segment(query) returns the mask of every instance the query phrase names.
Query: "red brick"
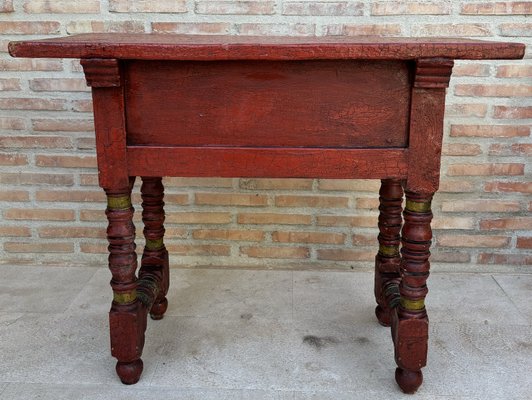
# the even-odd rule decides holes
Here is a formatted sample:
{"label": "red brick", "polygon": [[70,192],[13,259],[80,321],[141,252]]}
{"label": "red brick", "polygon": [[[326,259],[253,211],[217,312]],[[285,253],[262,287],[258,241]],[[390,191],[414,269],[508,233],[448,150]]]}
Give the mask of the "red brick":
{"label": "red brick", "polygon": [[330,215],[318,215],[316,218],[316,222],[318,226],[328,226],[361,227],[369,227],[373,228],[377,227],[377,215],[371,216],[362,216]]}
{"label": "red brick", "polygon": [[71,190],[67,191],[57,190],[40,190],[36,192],[36,200],[40,201],[53,202],[101,202],[105,201],[105,196],[103,191],[93,191]]}
{"label": "red brick", "polygon": [[30,110],[53,111],[60,111],[66,109],[66,101],[61,99],[52,99],[30,98],[4,98],[0,100],[0,109],[15,110]]}
{"label": "red brick", "polygon": [[9,136],[7,137],[0,137],[0,147],[5,148],[35,148],[48,149],[57,148],[68,149],[72,148],[71,138],[55,136]]}
{"label": "red brick", "polygon": [[[25,122],[22,118],[8,117],[0,117],[0,129],[5,130],[23,130],[27,127],[25,127]],[[1,145],[2,141],[6,138],[0,138],[0,147],[6,147]]]}
{"label": "red brick", "polygon": [[269,35],[278,36],[282,35],[299,36],[313,36],[315,33],[315,25],[311,24],[295,23],[296,24],[284,23],[242,23],[235,26],[240,35],[258,35],[256,36],[264,35],[268,36]]}
{"label": "red brick", "polygon": [[3,212],[4,218],[10,220],[37,220],[60,221],[73,221],[75,218],[75,214],[73,210],[53,209],[33,209],[11,208],[13,209],[8,209]]}
{"label": "red brick", "polygon": [[218,205],[241,206],[266,206],[268,199],[266,195],[250,194],[218,193],[195,193],[195,203],[199,205]]}
{"label": "red brick", "polygon": [[184,23],[172,22],[152,22],[152,29],[154,33],[163,33],[186,34],[228,34],[231,27],[231,23],[215,22],[210,23],[208,22]]}
{"label": "red brick", "polygon": [[462,181],[464,180],[456,181],[447,179],[440,182],[439,192],[446,193],[461,193],[472,192],[476,191],[475,183],[468,181]]}
{"label": "red brick", "polygon": [[80,185],[85,186],[98,186],[98,175],[96,174],[80,174]]}
{"label": "red brick", "polygon": [[532,106],[520,107],[498,106],[494,106],[493,117],[499,119],[528,119],[532,118]]}
{"label": "red brick", "polygon": [[516,246],[517,248],[528,249],[532,249],[532,237],[525,237],[519,236],[521,237],[517,237],[517,241]]}
{"label": "red brick", "polygon": [[500,34],[501,36],[518,37],[527,37],[532,36],[532,23],[504,23],[499,25]]}
{"label": "red brick", "polygon": [[488,2],[463,4],[461,8],[461,14],[486,15],[497,15],[520,14],[532,14],[532,4],[528,1],[510,1],[508,2]]}
{"label": "red brick", "polygon": [[264,258],[287,259],[304,259],[310,257],[310,250],[305,247],[267,247],[245,246],[241,246],[240,249],[240,254],[255,258]]}
{"label": "red brick", "polygon": [[0,79],[0,91],[19,91],[21,90],[20,79],[14,78],[7,78],[5,79]]}
{"label": "red brick", "polygon": [[311,190],[313,185],[313,179],[276,179],[262,178],[258,179],[250,178],[243,178],[239,180],[239,184],[240,188],[244,189],[253,190],[281,190],[285,189],[290,190]]}
{"label": "red brick", "polygon": [[67,14],[86,13],[100,13],[100,4],[99,0],[85,0],[81,1],[56,0],[52,1],[46,0],[27,0],[24,4],[24,11],[27,13],[63,13]]}
{"label": "red brick", "polygon": [[530,135],[530,127],[526,126],[494,125],[452,125],[450,135],[452,137],[484,137],[488,138],[493,137],[525,137]]}
{"label": "red brick", "polygon": [[287,15],[323,16],[358,16],[363,15],[364,4],[360,2],[338,1],[328,2],[298,1],[283,2],[282,14]]}
{"label": "red brick", "polygon": [[39,241],[40,242],[5,242],[4,247],[5,251],[11,253],[71,253],[74,251],[73,244],[69,242],[68,243],[60,242],[51,242],[47,243]]}
{"label": "red brick", "polygon": [[99,254],[108,254],[107,243],[80,243],[80,250],[82,253]]}
{"label": "red brick", "polygon": [[278,207],[302,207],[325,208],[348,208],[349,199],[346,197],[324,196],[310,195],[277,195],[275,198],[275,205]]}
{"label": "red brick", "polygon": [[173,255],[190,256],[230,256],[230,245],[210,244],[176,244],[172,243],[166,245],[167,250]]}
{"label": "red brick", "polygon": [[91,100],[73,100],[72,103],[72,110],[76,112],[84,112],[89,113],[93,111],[93,105]]}
{"label": "red brick", "polygon": [[272,233],[272,241],[276,242],[287,243],[316,243],[339,244],[343,244],[345,241],[345,234],[324,232],[296,232],[276,231]]}
{"label": "red brick", "polygon": [[57,226],[46,226],[38,229],[39,237],[44,238],[106,238],[106,229],[103,227],[89,227]]}
{"label": "red brick", "polygon": [[61,71],[63,70],[61,62],[56,60],[40,59],[2,59],[0,62],[0,70],[7,71]]}
{"label": "red brick", "polygon": [[512,163],[490,163],[486,164],[452,164],[447,167],[447,175],[452,176],[491,176],[500,175],[505,176],[524,175],[524,164]]}
{"label": "red brick", "polygon": [[37,92],[44,91],[51,91],[70,92],[81,91],[85,92],[91,90],[87,86],[85,79],[77,78],[38,78],[32,79],[29,82],[30,89]]}
{"label": "red brick", "polygon": [[438,249],[434,251],[431,250],[431,262],[446,263],[466,263],[471,261],[471,256],[468,252],[464,252],[456,251],[454,248],[453,251],[446,251]]}
{"label": "red brick", "polygon": [[453,77],[468,76],[482,77],[490,75],[490,64],[480,64],[477,62],[472,62],[470,63],[466,61],[460,61],[459,64],[453,67]]}
{"label": "red brick", "polygon": [[76,156],[42,155],[36,155],[35,160],[35,165],[42,167],[51,167],[74,168],[96,168],[96,156]]}
{"label": "red brick", "polygon": [[22,154],[18,154],[0,153],[0,165],[14,166],[19,165],[27,165],[28,161],[27,156]]}
{"label": "red brick", "polygon": [[519,201],[508,201],[492,199],[477,199],[475,200],[460,200],[446,201],[442,202],[442,211],[447,212],[515,212],[521,209]]}
{"label": "red brick", "polygon": [[528,193],[532,193],[532,182],[487,182],[485,185],[484,190],[488,192],[507,192]]}
{"label": "red brick", "polygon": [[61,24],[56,21],[4,21],[0,25],[0,34],[26,35],[39,34],[47,35],[52,34],[56,34],[60,33],[60,28]]}
{"label": "red brick", "polygon": [[[353,234],[352,237],[352,244],[355,246],[378,246],[377,235],[359,234]],[[376,254],[377,250],[375,250]]]}
{"label": "red brick", "polygon": [[148,1],[126,0],[110,0],[109,5],[109,12],[130,13],[182,13],[187,12],[187,4],[186,0],[166,0]]}
{"label": "red brick", "polygon": [[387,15],[443,15],[450,14],[451,10],[450,4],[445,2],[421,2],[408,0],[410,1],[397,1],[375,2],[371,3],[371,15],[376,15],[380,16]]}
{"label": "red brick", "polygon": [[171,177],[165,177],[163,181],[166,188],[167,187],[206,187],[213,188],[211,187],[230,188],[233,186],[233,178],[193,178]]}
{"label": "red brick", "polygon": [[521,97],[532,96],[532,85],[509,85],[487,84],[456,84],[454,94],[457,96],[471,96],[478,97],[476,96],[489,97]]}
{"label": "red brick", "polygon": [[481,253],[478,257],[478,264],[491,264],[514,265],[524,265],[528,266],[532,265],[532,255],[524,254],[508,254],[486,253]]}
{"label": "red brick", "polygon": [[443,230],[450,229],[455,230],[460,229],[464,230],[465,229],[474,229],[477,221],[473,218],[465,217],[448,217],[450,216],[440,217],[438,216],[433,219],[432,224],[432,228],[436,230]]}
{"label": "red brick", "polygon": [[80,210],[80,221],[94,221],[92,222],[100,221],[104,221],[108,220],[105,214],[105,207],[100,208],[102,209],[96,210]]}
{"label": "red brick", "polygon": [[192,237],[197,240],[219,240],[242,241],[260,241],[264,240],[264,232],[257,230],[237,230],[233,229],[229,230],[212,230],[202,229],[200,230],[196,230],[192,232]]}
{"label": "red brick", "polygon": [[0,0],[0,13],[9,13],[14,12],[13,3],[13,1],[11,0]]}
{"label": "red brick", "polygon": [[4,191],[0,191],[0,201],[15,202],[25,202],[29,201],[29,192],[22,190],[2,190]]}
{"label": "red brick", "polygon": [[520,217],[511,218],[489,219],[485,219],[480,221],[480,228],[483,230],[528,230],[532,229],[532,217],[526,217],[522,216]]}
{"label": "red brick", "polygon": [[130,20],[126,21],[73,21],[66,24],[66,31],[69,35],[73,34],[88,33],[144,33],[145,29],[144,22]]}
{"label": "red brick", "polygon": [[82,137],[83,138],[77,138],[76,141],[76,147],[77,149],[86,150],[95,150],[95,137],[86,138]]}
{"label": "red brick", "polygon": [[197,14],[219,14],[224,15],[228,14],[239,15],[266,15],[275,13],[275,2],[271,1],[196,1],[195,12]]}
{"label": "red brick", "polygon": [[36,131],[50,131],[54,132],[58,131],[65,132],[90,132],[94,131],[94,124],[92,120],[82,119],[77,119],[71,118],[69,119],[33,119],[32,121],[33,129]]}
{"label": "red brick", "polygon": [[482,152],[481,146],[477,144],[457,143],[447,144],[443,146],[442,153],[447,156],[472,156],[481,154]]}
{"label": "red brick", "polygon": [[0,226],[0,237],[31,237],[31,231],[30,231],[29,227],[19,226],[7,226],[3,225],[5,226]]}
{"label": "red brick", "polygon": [[496,77],[508,78],[532,77],[532,65],[520,64],[515,65],[502,65],[497,68],[497,72]]}
{"label": "red brick", "polygon": [[168,212],[166,218],[166,223],[185,224],[226,224],[231,222],[232,218],[230,212]]}
{"label": "red brick", "polygon": [[370,261],[374,260],[375,256],[375,252],[369,251],[352,250],[350,249],[339,248],[335,249],[317,249],[317,259],[321,260],[340,261]]}
{"label": "red brick", "polygon": [[357,198],[356,201],[356,208],[359,209],[368,209],[377,210],[379,206],[379,200],[376,193],[375,193],[375,197],[369,198]]}
{"label": "red brick", "polygon": [[461,37],[467,36],[472,37],[478,36],[479,37],[488,36],[492,35],[489,24],[475,23],[466,23],[448,24],[442,23],[444,24],[433,24],[415,25],[411,27],[411,31],[414,36],[430,36]]}
{"label": "red brick", "polygon": [[72,174],[54,174],[24,173],[7,173],[5,172],[0,174],[0,183],[15,185],[65,185],[70,186],[74,184],[74,180]]}
{"label": "red brick", "polygon": [[401,25],[397,24],[339,24],[335,25],[329,25],[325,27],[326,31],[326,35],[337,36],[337,35],[348,36],[399,36],[402,34]]}
{"label": "red brick", "polygon": [[355,191],[378,193],[380,186],[380,180],[369,180],[337,179],[319,179],[319,190],[334,191],[346,191],[350,192]]}
{"label": "red brick", "polygon": [[279,225],[309,225],[312,219],[310,215],[302,214],[288,214],[266,213],[240,213],[237,217],[237,222],[240,224],[259,224],[268,225],[272,224]]}
{"label": "red brick", "polygon": [[450,235],[444,234],[437,235],[437,242],[439,246],[446,247],[465,247],[469,248],[480,247],[486,247],[497,248],[508,247],[511,238],[504,236],[471,235],[458,235],[454,234]]}
{"label": "red brick", "polygon": [[489,151],[488,155],[505,156],[527,156],[532,155],[532,144],[525,143],[503,144],[500,143],[490,144]]}
{"label": "red brick", "polygon": [[452,117],[456,118],[463,117],[477,117],[482,118],[486,116],[488,108],[486,104],[449,104],[445,109],[445,113],[446,117]]}

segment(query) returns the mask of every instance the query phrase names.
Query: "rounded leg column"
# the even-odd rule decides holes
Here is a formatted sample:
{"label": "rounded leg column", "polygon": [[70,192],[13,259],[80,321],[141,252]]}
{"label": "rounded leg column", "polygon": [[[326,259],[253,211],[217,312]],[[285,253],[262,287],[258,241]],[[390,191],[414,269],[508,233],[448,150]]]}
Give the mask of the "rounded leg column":
{"label": "rounded leg column", "polygon": [[107,201],[106,213],[108,220],[107,237],[109,244],[109,265],[112,275],[111,285],[113,290],[113,300],[109,316],[110,320],[111,350],[112,355],[117,359],[116,372],[124,384],[134,384],[139,380],[143,367],[141,357],[144,340],[145,321],[139,312],[139,303],[137,299],[137,280],[136,276],[137,262],[137,256],[135,250],[135,228],[132,220],[134,212],[131,202],[131,187],[117,190],[106,189]]}
{"label": "rounded leg column", "polygon": [[141,193],[142,199],[142,218],[144,225],[144,234],[146,242],[142,258],[142,265],[139,275],[141,280],[151,283],[156,286],[156,298],[150,310],[151,319],[157,320],[162,319],[168,305],[166,297],[169,286],[169,275],[168,254],[163,241],[165,231],[164,226],[165,215],[164,212],[164,188],[161,177],[142,177]]}
{"label": "rounded leg column", "polygon": [[403,190],[400,180],[389,179],[385,179],[381,181],[381,187],[379,193],[379,211],[380,211],[378,223],[379,231],[378,239],[379,245],[379,250],[375,260],[375,280],[374,293],[378,304],[375,310],[376,315],[380,324],[384,326],[391,326],[391,309],[396,304],[390,304],[397,295],[397,286],[399,282],[400,252],[399,254],[400,234],[402,223],[402,212]]}
{"label": "rounded leg column", "polygon": [[397,308],[397,313],[392,324],[392,332],[395,348],[395,358],[398,366],[395,377],[398,384],[405,393],[414,393],[419,387],[423,381],[421,368],[426,366],[428,333],[428,318],[424,302],[428,290],[426,284],[430,266],[429,260],[432,235],[430,223],[432,219],[431,206],[432,194],[418,194],[407,191],[404,214],[404,225],[402,231],[402,244],[401,253],[402,257],[400,269],[401,281],[399,286],[400,302]]}

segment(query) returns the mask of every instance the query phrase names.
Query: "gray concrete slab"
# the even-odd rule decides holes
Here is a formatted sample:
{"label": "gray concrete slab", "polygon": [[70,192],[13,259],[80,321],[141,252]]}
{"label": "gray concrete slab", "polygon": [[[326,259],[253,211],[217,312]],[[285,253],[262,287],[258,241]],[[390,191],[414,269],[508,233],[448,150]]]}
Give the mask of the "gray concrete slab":
{"label": "gray concrete slab", "polygon": [[10,384],[3,394],[0,392],[0,400],[72,400],[76,399],[93,400],[125,399],[132,400],[251,400],[293,400],[293,393],[265,391],[218,389],[186,388],[175,389],[141,388],[137,386],[91,385],[62,385],[28,384],[20,385]]}
{"label": "gray concrete slab", "polygon": [[197,270],[171,269],[171,289],[168,295],[169,307],[166,315],[174,316],[209,317],[239,319],[253,316],[274,319],[292,319],[292,271],[222,270],[195,269]]}
{"label": "gray concrete slab", "polygon": [[[27,304],[21,309],[37,311],[0,311],[0,399],[105,399],[109,398],[150,399],[261,399],[294,400],[392,399],[414,398],[400,394],[393,377],[395,367],[390,330],[377,324],[374,317],[373,278],[371,273],[216,270],[173,270],[169,313],[162,321],[149,321],[144,355],[145,369],[141,381],[133,387],[121,386],[114,372],[115,360],[110,356],[107,314],[111,295],[108,283],[110,276],[106,269],[99,269],[95,274],[86,277],[85,284],[75,295],[56,286],[66,304],[52,313],[51,302],[45,306]],[[429,280],[430,293],[428,302],[431,325],[428,366],[424,369],[425,381],[415,398],[433,400],[452,399],[529,399],[532,392],[532,325],[529,318],[532,313],[529,299],[531,275],[497,276],[495,281],[490,275],[434,273]],[[2,284],[6,287],[27,284],[29,276],[35,277],[34,288],[46,297],[53,280],[79,280],[79,268],[64,269],[61,274],[45,273],[37,268],[22,275],[7,273]]]}
{"label": "gray concrete slab", "polygon": [[335,321],[345,321],[369,323],[374,321],[374,315],[375,303],[373,291],[373,274],[368,272],[338,272],[324,271],[312,272],[303,271],[294,273],[294,320],[313,319]]}
{"label": "gray concrete slab", "polygon": [[74,298],[98,269],[81,267],[77,268],[59,267],[34,267],[1,265],[0,270],[0,312],[14,313],[18,312],[41,313],[56,313],[65,311]]}
{"label": "gray concrete slab", "polygon": [[529,324],[532,324],[532,308],[530,298],[532,291],[532,275],[497,275],[492,276],[519,311],[527,320]]}
{"label": "gray concrete slab", "polygon": [[429,290],[426,301],[429,317],[432,321],[460,323],[519,324],[529,324],[509,298],[489,274],[445,274],[433,273],[429,278],[427,283]]}

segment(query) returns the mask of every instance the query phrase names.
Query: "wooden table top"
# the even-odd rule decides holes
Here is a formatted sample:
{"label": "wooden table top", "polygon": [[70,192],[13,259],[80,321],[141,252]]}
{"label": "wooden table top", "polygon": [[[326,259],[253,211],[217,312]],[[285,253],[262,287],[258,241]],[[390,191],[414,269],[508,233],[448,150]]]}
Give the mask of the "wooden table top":
{"label": "wooden table top", "polygon": [[524,44],[511,42],[495,42],[454,38],[416,38],[348,37],[338,36],[316,37],[277,37],[174,35],[170,34],[129,34],[106,33],[102,34],[86,34],[9,43],[9,51],[12,56],[20,57],[67,58],[104,58],[158,60],[302,60],[325,59],[407,60],[425,58],[472,59],[519,59],[523,57],[525,48]]}

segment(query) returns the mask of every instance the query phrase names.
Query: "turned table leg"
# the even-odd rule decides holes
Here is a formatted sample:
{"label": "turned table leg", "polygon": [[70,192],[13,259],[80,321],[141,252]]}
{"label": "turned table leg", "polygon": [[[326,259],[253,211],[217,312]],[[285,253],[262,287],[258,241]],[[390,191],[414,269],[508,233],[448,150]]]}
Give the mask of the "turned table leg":
{"label": "turned table leg", "polygon": [[113,300],[109,316],[110,320],[111,350],[112,355],[118,360],[116,370],[122,382],[126,384],[133,384],[139,380],[143,367],[141,357],[144,340],[145,321],[142,317],[137,296],[137,280],[136,276],[137,262],[137,256],[135,250],[135,228],[132,220],[134,212],[131,201],[131,188],[134,180],[132,178],[130,187],[119,189],[105,189],[107,197],[107,206],[106,213],[108,220],[107,236],[109,244],[109,265],[112,275],[111,285],[113,290]]}
{"label": "turned table leg", "polygon": [[375,260],[375,285],[374,289],[376,300],[378,304],[375,310],[378,321],[384,326],[391,326],[391,313],[396,304],[398,297],[399,269],[401,260],[399,251],[400,239],[400,234],[402,222],[402,212],[403,190],[400,180],[392,179],[385,179],[381,181],[381,187],[379,193],[379,211],[380,211],[378,223],[379,231],[378,242],[379,240],[379,250]]}
{"label": "turned table leg", "polygon": [[[168,254],[163,241],[165,231],[163,223],[165,218],[164,209],[164,188],[161,177],[142,177],[141,195],[142,197],[142,218],[144,225],[143,231],[146,242],[141,263],[141,268],[139,274],[141,288],[146,288],[151,287],[155,298],[151,307],[150,312],[151,318],[155,320],[162,319],[168,305],[166,297],[169,286],[169,269]],[[143,298],[151,294],[141,291],[144,304],[150,304],[149,299]]]}
{"label": "turned table leg", "polygon": [[401,251],[402,259],[400,269],[401,281],[399,287],[400,301],[392,321],[392,336],[394,341],[396,362],[398,366],[396,370],[396,380],[402,390],[406,393],[414,393],[421,384],[423,379],[421,369],[426,365],[428,334],[428,318],[424,302],[425,297],[428,291],[426,283],[429,273],[429,251],[432,235],[430,223],[432,218],[431,207],[432,194],[417,194],[406,190],[406,203],[404,213],[404,223],[402,231],[402,246]]}

